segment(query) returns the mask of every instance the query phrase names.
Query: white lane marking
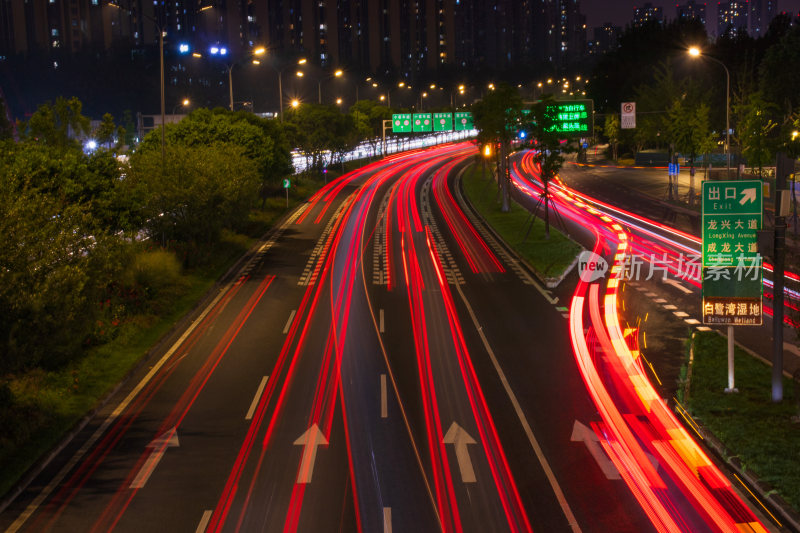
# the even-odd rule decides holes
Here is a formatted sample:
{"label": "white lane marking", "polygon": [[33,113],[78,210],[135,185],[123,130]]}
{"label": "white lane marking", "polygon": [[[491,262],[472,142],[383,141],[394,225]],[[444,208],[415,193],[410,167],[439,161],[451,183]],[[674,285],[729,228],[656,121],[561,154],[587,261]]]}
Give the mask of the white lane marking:
{"label": "white lane marking", "polygon": [[686,323],[694,325],[700,323],[699,320],[692,318],[686,318],[685,321]]}
{"label": "white lane marking", "polygon": [[391,507],[383,507],[384,527],[384,533],[392,533],[392,518]]}
{"label": "white lane marking", "polygon": [[294,445],[299,445],[304,446],[301,462],[296,482],[298,484],[307,484],[311,482],[318,446],[322,445],[327,446],[329,443],[315,422],[301,437],[294,441]]}
{"label": "white lane marking", "polygon": [[653,300],[654,303],[662,304],[667,303],[667,300],[662,298],[658,298]]}
{"label": "white lane marking", "polygon": [[645,295],[646,296],[650,298],[655,298],[659,296],[655,293],[651,292],[646,292]]}
{"label": "white lane marking", "polygon": [[39,494],[7,530],[6,533],[16,533],[22,526],[61,482],[79,461],[105,432],[108,427],[112,424],[176,351],[234,284],[229,282],[219,293],[156,364],[151,369],[117,407],[52,480]]}
{"label": "white lane marking", "polygon": [[698,326],[697,329],[699,331],[711,331],[712,329],[712,328],[705,326]]}
{"label": "white lane marking", "polygon": [[460,285],[456,285],[456,289],[465,305],[473,323],[490,358],[507,395],[511,402],[516,414],[544,472],[572,530],[577,533],[582,531],[574,514],[571,509],[562,489],[538,442],[506,377],[483,331],[471,306],[467,300]]}
{"label": "white lane marking", "polygon": [[476,477],[467,446],[470,444],[476,444],[476,441],[459,425],[454,421],[449,428],[442,440],[443,444],[453,444],[462,480],[465,483],[477,483]]}
{"label": "white lane marking", "polygon": [[254,412],[260,400],[262,394],[267,383],[269,376],[263,376],[256,393],[253,399],[244,420],[251,420],[254,414]]}
{"label": "white lane marking", "polygon": [[600,445],[600,440],[596,433],[591,429],[577,420],[575,420],[571,437],[571,442],[583,442],[594,459],[603,472],[606,478],[610,480],[617,480],[621,479],[621,475],[614,464]]}
{"label": "white lane marking", "polygon": [[690,316],[688,314],[688,313],[681,311],[674,311],[673,314],[678,317],[682,318]]}
{"label": "white lane marking", "polygon": [[384,320],[384,310],[380,308],[379,313],[379,329],[380,333],[384,333],[385,329],[384,328],[385,323]]}
{"label": "white lane marking", "polygon": [[283,334],[287,334],[291,325],[292,322],[296,314],[296,310],[292,310],[283,330]]}
{"label": "white lane marking", "polygon": [[388,416],[387,386],[386,374],[381,374],[380,378],[381,394],[381,418],[387,418]]}
{"label": "white lane marking", "polygon": [[677,306],[673,305],[666,305],[665,304],[664,309],[669,310],[676,310],[677,308]]}
{"label": "white lane marking", "polygon": [[165,432],[155,439],[145,447],[153,450],[129,486],[130,489],[140,489],[144,487],[153,472],[162,458],[167,448],[180,446],[175,426],[173,428]]}
{"label": "white lane marking", "polygon": [[669,279],[665,280],[663,280],[664,283],[673,286],[678,289],[687,294],[692,294],[692,290],[682,285],[682,284],[675,280]]}
{"label": "white lane marking", "polygon": [[204,533],[213,513],[213,510],[206,510],[203,514],[199,523],[194,533]]}

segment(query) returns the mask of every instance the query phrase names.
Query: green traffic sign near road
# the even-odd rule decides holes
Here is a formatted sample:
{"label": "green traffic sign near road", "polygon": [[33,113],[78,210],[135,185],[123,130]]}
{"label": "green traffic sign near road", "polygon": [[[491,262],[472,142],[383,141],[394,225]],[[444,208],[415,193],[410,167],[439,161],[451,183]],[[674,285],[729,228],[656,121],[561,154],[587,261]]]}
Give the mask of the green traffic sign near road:
{"label": "green traffic sign near road", "polygon": [[456,112],[454,118],[455,131],[459,131],[470,130],[474,129],[473,117],[471,112]]}
{"label": "green traffic sign near road", "polygon": [[286,179],[283,179],[283,188],[285,189],[289,189],[290,187],[290,181],[288,178],[284,178]]}
{"label": "green traffic sign near road", "polygon": [[392,133],[409,133],[413,131],[412,126],[412,114],[392,114]]}
{"label": "green traffic sign near road", "polygon": [[702,186],[702,263],[703,319],[704,324],[749,325],[760,325],[762,321],[762,262],[757,243],[757,232],[762,229],[763,211],[762,182],[758,180],[739,181],[703,181]]}
{"label": "green traffic sign near road", "polygon": [[554,128],[556,132],[567,134],[575,134],[584,136],[592,134],[592,128],[593,100],[576,100],[574,101],[562,101],[558,102],[553,110],[555,123]]}
{"label": "green traffic sign near road", "polygon": [[433,113],[433,131],[439,132],[444,131],[453,131],[453,115],[450,113]]}
{"label": "green traffic sign near road", "polygon": [[431,132],[433,129],[433,121],[431,113],[414,113],[413,116],[413,132]]}

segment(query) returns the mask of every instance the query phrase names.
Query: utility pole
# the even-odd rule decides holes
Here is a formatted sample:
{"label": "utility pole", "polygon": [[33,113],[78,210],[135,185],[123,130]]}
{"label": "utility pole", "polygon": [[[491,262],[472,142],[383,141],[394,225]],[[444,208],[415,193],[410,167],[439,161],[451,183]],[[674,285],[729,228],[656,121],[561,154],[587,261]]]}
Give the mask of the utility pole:
{"label": "utility pole", "polygon": [[788,194],[787,185],[787,177],[794,172],[794,160],[783,153],[778,153],[776,164],[776,182],[774,235],[773,272],[774,295],[773,300],[773,339],[772,384],[772,402],[779,402],[783,400],[783,357],[784,283],[786,216],[788,209],[783,209],[785,203],[788,208],[788,202],[783,202],[783,197]]}

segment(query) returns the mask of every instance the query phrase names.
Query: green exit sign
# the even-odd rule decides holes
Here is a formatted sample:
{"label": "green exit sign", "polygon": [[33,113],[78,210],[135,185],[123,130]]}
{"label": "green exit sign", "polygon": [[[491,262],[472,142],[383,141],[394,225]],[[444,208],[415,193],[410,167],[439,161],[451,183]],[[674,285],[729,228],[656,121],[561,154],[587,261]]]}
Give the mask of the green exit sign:
{"label": "green exit sign", "polygon": [[431,113],[414,113],[413,116],[413,132],[431,132],[433,128],[433,119]]}
{"label": "green exit sign", "polygon": [[393,133],[409,133],[413,131],[412,122],[412,114],[392,114],[392,129]]}
{"label": "green exit sign", "polygon": [[445,131],[449,131],[453,130],[453,117],[452,113],[433,113],[433,129],[438,132]]}
{"label": "green exit sign", "polygon": [[703,322],[707,324],[724,325],[762,325],[762,262],[757,243],[757,235],[763,224],[763,207],[762,182],[758,180],[739,180],[735,181],[702,181],[702,306]]}
{"label": "green exit sign", "polygon": [[458,131],[470,130],[474,129],[473,117],[471,112],[456,112],[454,116],[454,120],[455,130]]}

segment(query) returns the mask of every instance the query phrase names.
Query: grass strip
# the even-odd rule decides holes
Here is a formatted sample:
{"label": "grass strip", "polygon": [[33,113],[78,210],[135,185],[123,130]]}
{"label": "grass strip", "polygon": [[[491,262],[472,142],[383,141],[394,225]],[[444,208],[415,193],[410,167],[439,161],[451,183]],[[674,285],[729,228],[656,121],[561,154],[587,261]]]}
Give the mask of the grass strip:
{"label": "grass strip", "polygon": [[752,472],[761,480],[768,483],[795,509],[800,509],[800,423],[797,418],[800,413],[798,384],[789,379],[783,378],[784,400],[778,404],[771,401],[771,367],[737,347],[734,355],[735,383],[739,393],[729,394],[724,392],[727,382],[727,339],[713,332],[697,332],[694,338],[694,361],[692,367],[689,399],[687,407],[690,413],[705,425],[724,445],[732,456],[737,456],[745,469]]}
{"label": "grass strip", "polygon": [[484,176],[480,165],[471,165],[462,176],[463,189],[467,198],[486,221],[500,236],[544,278],[554,278],[560,276],[574,260],[582,248],[559,231],[551,224],[549,240],[545,238],[543,221],[535,219],[526,239],[526,232],[531,221],[529,212],[524,208],[512,200],[509,212],[502,212],[500,200],[496,185],[492,178]]}

